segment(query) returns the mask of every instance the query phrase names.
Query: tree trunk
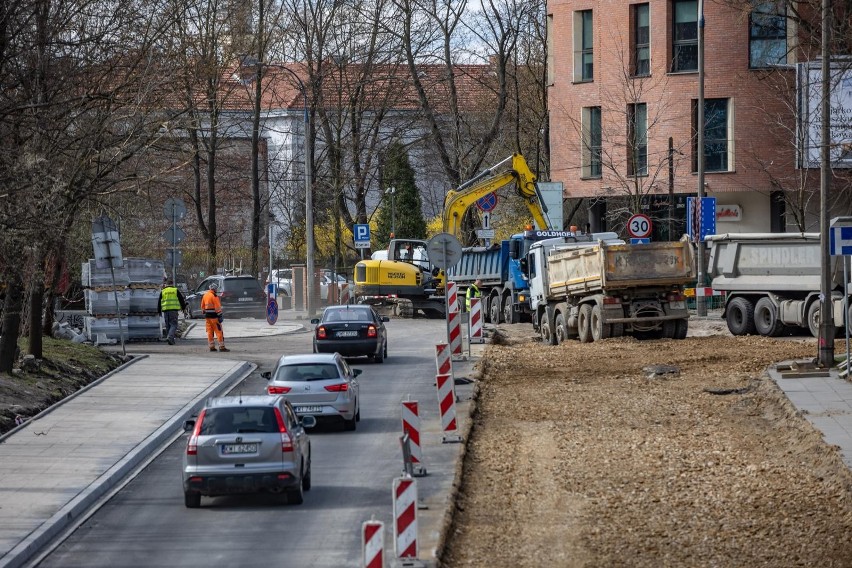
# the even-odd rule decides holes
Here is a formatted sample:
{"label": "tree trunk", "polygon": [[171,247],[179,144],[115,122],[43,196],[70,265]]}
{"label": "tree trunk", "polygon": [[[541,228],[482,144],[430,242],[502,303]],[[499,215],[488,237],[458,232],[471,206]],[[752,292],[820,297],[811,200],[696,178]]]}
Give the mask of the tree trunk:
{"label": "tree trunk", "polygon": [[2,335],[0,335],[0,372],[10,373],[14,367],[16,360],[18,341],[18,334],[20,329],[22,302],[22,284],[17,278],[12,278],[7,283],[6,295],[4,306],[2,325]]}
{"label": "tree trunk", "polygon": [[43,347],[42,318],[44,294],[44,281],[42,277],[37,277],[32,286],[30,297],[29,314],[29,353],[38,359],[43,359]]}

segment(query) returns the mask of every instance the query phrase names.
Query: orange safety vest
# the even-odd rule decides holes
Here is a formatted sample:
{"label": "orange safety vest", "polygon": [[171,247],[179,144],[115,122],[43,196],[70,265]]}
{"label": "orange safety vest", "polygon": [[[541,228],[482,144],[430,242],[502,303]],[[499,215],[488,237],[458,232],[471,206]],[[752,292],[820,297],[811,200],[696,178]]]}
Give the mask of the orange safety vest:
{"label": "orange safety vest", "polygon": [[200,307],[206,318],[216,318],[222,311],[220,299],[218,297],[212,290],[208,290],[202,298]]}

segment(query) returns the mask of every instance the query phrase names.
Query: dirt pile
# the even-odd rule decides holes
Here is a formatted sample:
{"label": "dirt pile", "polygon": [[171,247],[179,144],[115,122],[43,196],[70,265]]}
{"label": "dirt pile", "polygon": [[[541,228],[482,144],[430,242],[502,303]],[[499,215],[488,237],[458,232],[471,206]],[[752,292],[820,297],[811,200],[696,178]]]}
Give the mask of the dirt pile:
{"label": "dirt pile", "polygon": [[837,454],[793,407],[763,371],[769,364],[788,359],[811,358],[817,351],[811,338],[731,337],[719,322],[702,326],[691,322],[691,336],[683,341],[637,341],[626,337],[585,344],[572,341],[552,348],[533,341],[529,325],[502,326],[502,344],[491,346],[483,359],[478,408],[464,466],[464,480],[451,533],[442,560],[442,566],[511,566],[515,567],[570,566],[852,566],[852,475]]}

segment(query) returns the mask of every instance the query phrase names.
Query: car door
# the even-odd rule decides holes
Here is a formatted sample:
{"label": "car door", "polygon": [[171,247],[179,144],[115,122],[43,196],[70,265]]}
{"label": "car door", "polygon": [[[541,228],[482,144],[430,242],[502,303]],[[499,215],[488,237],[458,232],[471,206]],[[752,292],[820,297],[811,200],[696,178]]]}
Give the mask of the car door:
{"label": "car door", "polygon": [[201,317],[201,310],[200,308],[201,300],[204,294],[209,288],[211,278],[206,278],[201,282],[190,296],[186,298],[190,312],[192,317]]}

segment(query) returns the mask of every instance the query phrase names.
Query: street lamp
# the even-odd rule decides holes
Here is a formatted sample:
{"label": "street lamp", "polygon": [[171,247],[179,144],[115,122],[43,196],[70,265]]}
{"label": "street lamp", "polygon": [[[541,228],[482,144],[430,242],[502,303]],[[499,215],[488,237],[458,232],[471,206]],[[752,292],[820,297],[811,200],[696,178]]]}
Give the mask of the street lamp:
{"label": "street lamp", "polygon": [[396,189],[393,187],[385,189],[385,193],[391,196],[391,202],[392,224],[391,237],[395,239],[395,202],[394,198]]}

